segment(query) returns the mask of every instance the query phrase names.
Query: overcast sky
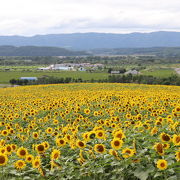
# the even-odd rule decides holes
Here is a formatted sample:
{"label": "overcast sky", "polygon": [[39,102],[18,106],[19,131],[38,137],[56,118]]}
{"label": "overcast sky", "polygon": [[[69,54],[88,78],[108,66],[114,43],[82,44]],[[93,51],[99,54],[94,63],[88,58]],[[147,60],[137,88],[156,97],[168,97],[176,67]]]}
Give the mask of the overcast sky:
{"label": "overcast sky", "polygon": [[160,31],[180,31],[180,0],[0,0],[0,35],[19,35],[30,36],[38,34],[52,34],[63,33],[86,32],[95,32],[118,33],[143,32]]}

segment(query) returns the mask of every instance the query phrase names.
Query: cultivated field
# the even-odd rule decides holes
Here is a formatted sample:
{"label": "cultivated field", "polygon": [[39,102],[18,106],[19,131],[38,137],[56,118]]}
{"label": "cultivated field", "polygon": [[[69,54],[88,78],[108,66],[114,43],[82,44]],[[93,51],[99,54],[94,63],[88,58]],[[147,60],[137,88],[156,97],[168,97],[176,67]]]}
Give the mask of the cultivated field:
{"label": "cultivated field", "polygon": [[95,84],[76,84],[28,86],[0,89],[0,179],[104,179],[119,179],[144,180],[148,179],[159,180],[163,179],[176,180],[180,179],[180,136],[179,132],[180,106],[180,87],[173,86],[120,84]]}
{"label": "cultivated field", "polygon": [[[107,72],[109,67],[116,70],[124,68],[128,71],[129,70],[139,68],[137,64],[133,65],[127,63],[123,65],[119,66],[117,64],[113,65],[109,65],[105,67],[108,69],[96,70],[92,70],[92,72],[86,71],[68,71],[52,70],[44,71],[36,70],[40,67],[47,67],[43,65],[31,66],[17,66],[19,65],[13,66],[0,66],[0,84],[9,84],[9,80],[14,79],[18,79],[21,77],[36,77],[51,76],[59,78],[65,78],[70,77],[76,79],[80,78],[83,80],[89,80],[93,79],[96,80],[100,80],[107,79],[110,74],[108,73]],[[142,65],[147,67],[146,68],[138,71],[142,75],[150,75],[159,78],[167,78],[173,75],[177,75],[179,74],[177,70],[179,67],[180,69],[180,64],[163,64],[147,65],[146,64]]]}
{"label": "cultivated field", "polygon": [[107,73],[102,73],[104,72],[98,73],[93,73],[77,71],[73,72],[74,71],[57,71],[59,72],[53,71],[46,71],[48,72],[36,71],[27,72],[23,71],[12,71],[6,72],[2,71],[1,73],[0,71],[0,84],[8,84],[10,79],[19,79],[21,77],[36,77],[51,76],[59,78],[63,77],[64,78],[68,77],[75,78],[75,79],[82,78],[84,80],[89,80],[93,79],[97,80],[99,79],[103,79],[107,78],[109,74]]}

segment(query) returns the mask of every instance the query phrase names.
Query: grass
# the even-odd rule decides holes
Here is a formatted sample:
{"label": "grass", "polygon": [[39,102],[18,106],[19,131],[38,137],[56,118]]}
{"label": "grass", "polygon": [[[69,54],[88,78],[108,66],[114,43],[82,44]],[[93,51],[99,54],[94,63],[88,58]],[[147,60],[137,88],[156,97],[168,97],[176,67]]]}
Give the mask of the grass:
{"label": "grass", "polygon": [[84,80],[89,80],[93,79],[97,80],[99,79],[103,79],[107,78],[109,74],[105,73],[94,73],[75,71],[77,72],[69,71],[64,71],[54,72],[50,71],[48,72],[36,71],[32,72],[16,71],[10,71],[8,72],[0,72],[0,82],[1,84],[5,84],[9,83],[9,80],[14,78],[15,79],[19,79],[21,77],[41,77],[45,75],[49,76],[58,77],[62,77],[64,78],[69,77],[77,79],[78,78],[82,78]]}
{"label": "grass", "polygon": [[169,68],[166,68],[162,69],[150,69],[141,71],[142,74],[145,75],[150,75],[156,77],[165,78],[173,75],[174,73],[175,75],[175,71],[173,69]]}

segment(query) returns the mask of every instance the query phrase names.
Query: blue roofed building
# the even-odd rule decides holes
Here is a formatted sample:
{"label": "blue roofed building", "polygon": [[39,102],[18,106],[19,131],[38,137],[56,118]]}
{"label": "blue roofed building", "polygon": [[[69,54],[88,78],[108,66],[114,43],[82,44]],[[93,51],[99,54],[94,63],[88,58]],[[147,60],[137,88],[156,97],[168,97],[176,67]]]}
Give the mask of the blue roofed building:
{"label": "blue roofed building", "polygon": [[30,80],[35,81],[37,80],[37,77],[20,77],[20,80],[29,80],[32,81]]}

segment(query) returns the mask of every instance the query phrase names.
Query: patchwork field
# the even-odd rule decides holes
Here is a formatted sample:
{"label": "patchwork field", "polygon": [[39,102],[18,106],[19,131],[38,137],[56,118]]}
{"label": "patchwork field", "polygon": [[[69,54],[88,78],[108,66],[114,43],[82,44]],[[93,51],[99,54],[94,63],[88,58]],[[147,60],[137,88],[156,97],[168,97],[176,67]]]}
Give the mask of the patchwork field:
{"label": "patchwork field", "polygon": [[102,84],[95,83],[91,84],[74,84],[52,85],[26,86],[10,88],[0,88],[0,179],[101,179],[105,179],[158,180],[162,179],[177,180],[180,178],[180,133],[179,125],[180,115],[180,87],[173,86],[121,84]]}
{"label": "patchwork field", "polygon": [[62,77],[64,78],[69,77],[77,79],[78,78],[82,78],[84,80],[89,80],[93,79],[97,80],[100,79],[104,79],[108,77],[108,74],[106,73],[100,72],[102,73],[93,73],[77,71],[76,72],[70,71],[58,71],[60,72],[52,71],[47,72],[37,71],[32,72],[20,71],[15,71],[5,72],[1,71],[0,74],[0,83],[5,84],[9,83],[9,80],[14,78],[15,79],[19,79],[21,77],[34,77],[51,76],[60,78]]}
{"label": "patchwork field", "polygon": [[171,68],[161,68],[163,69],[159,68],[153,68],[155,69],[146,70],[142,71],[142,74],[146,75],[150,75],[156,77],[160,77],[164,78],[169,77],[176,74],[175,70]]}

